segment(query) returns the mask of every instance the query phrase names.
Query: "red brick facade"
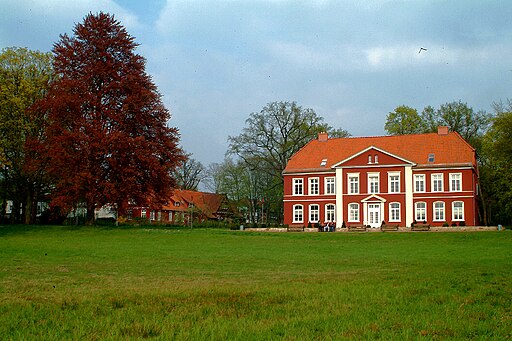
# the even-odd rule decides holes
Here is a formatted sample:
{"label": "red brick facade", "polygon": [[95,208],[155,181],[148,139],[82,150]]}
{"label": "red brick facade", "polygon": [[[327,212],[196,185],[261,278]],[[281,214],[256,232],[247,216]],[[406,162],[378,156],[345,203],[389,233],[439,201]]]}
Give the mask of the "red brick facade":
{"label": "red brick facade", "polygon": [[324,134],[309,143],[291,158],[284,172],[284,222],[289,225],[306,226],[312,224],[334,221],[338,228],[344,225],[368,225],[378,228],[383,222],[409,226],[414,222],[425,222],[433,226],[450,225],[478,225],[477,211],[478,177],[474,149],[456,133],[448,133],[443,127],[438,133],[396,136],[328,139]]}

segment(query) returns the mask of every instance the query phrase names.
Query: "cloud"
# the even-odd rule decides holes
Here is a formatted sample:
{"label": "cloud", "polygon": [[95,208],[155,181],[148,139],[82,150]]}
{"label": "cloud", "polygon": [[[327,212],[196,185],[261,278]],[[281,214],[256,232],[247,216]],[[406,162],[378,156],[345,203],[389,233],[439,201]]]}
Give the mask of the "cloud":
{"label": "cloud", "polygon": [[66,33],[71,35],[75,24],[81,22],[84,16],[91,12],[95,13],[101,11],[113,14],[129,31],[140,29],[142,25],[136,15],[126,10],[111,0],[89,0],[79,1],[57,0],[31,0],[27,1],[11,0],[5,0],[2,4],[2,11],[10,14],[3,17],[4,23],[0,28],[0,46],[26,46],[32,49],[47,51],[51,50],[52,44],[58,40],[60,34]]}

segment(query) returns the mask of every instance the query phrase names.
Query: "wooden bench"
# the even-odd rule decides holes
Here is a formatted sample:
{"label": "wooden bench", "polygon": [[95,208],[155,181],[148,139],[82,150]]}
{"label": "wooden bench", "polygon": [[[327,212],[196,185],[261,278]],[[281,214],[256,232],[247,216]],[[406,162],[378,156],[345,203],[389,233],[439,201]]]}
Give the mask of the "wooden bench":
{"label": "wooden bench", "polygon": [[366,230],[366,226],[362,225],[351,225],[347,226],[348,231],[361,232],[367,231]]}
{"label": "wooden bench", "polygon": [[303,232],[304,230],[304,226],[288,226],[287,228],[287,232]]}
{"label": "wooden bench", "polygon": [[429,231],[430,229],[430,225],[428,224],[420,223],[416,223],[411,226],[411,231]]}
{"label": "wooden bench", "polygon": [[399,225],[397,224],[382,224],[380,229],[381,229],[382,232],[389,231],[398,231],[399,227]]}

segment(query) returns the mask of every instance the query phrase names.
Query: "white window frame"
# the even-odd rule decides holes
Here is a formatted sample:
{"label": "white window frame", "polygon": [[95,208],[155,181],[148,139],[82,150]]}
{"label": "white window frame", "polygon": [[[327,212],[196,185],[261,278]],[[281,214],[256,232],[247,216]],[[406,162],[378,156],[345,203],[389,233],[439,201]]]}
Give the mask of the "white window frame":
{"label": "white window frame", "polygon": [[[401,221],[401,206],[399,202],[393,202],[389,204],[389,221],[392,222],[397,222]],[[393,207],[393,206],[397,206],[398,207]]]}
{"label": "white window frame", "polygon": [[[400,193],[400,172],[389,172],[388,175],[388,193]],[[394,191],[394,185],[392,184],[395,184],[397,188]],[[393,177],[397,177],[397,179],[393,181]]]}
{"label": "white window frame", "polygon": [[335,178],[333,177],[326,177],[324,180],[324,190],[325,194],[335,194]]}
{"label": "white window frame", "polygon": [[[415,205],[415,220],[418,222],[422,222],[427,220],[427,203],[425,202],[416,202]],[[419,214],[417,214],[421,212],[424,215],[421,217],[419,217]],[[419,204],[423,204],[423,207],[421,208],[418,207]]]}
{"label": "white window frame", "polygon": [[[436,174],[431,174],[431,192],[443,192],[444,190],[444,174],[442,173],[434,173]],[[436,186],[436,184],[440,184],[440,186]]]}
{"label": "white window frame", "polygon": [[[464,221],[464,202],[462,201],[456,201],[452,202],[452,221]],[[457,204],[461,204],[461,207],[456,208],[455,205]],[[459,213],[459,217],[456,216],[456,213]]]}
{"label": "white window frame", "polygon": [[[335,204],[326,204],[325,207],[325,221],[328,222],[332,222],[336,221],[336,215],[335,217],[336,212],[336,208]],[[333,208],[330,208],[331,207]]]}
{"label": "white window frame", "polygon": [[303,211],[303,205],[298,204],[294,204],[296,205],[293,205],[293,223],[303,223],[304,212]]}
{"label": "white window frame", "polygon": [[[347,180],[348,194],[360,194],[360,178],[359,173],[348,173],[347,176]],[[353,183],[356,190],[357,191],[353,191],[353,189],[354,189],[352,185]],[[355,179],[355,180],[352,184],[351,179]]]}
{"label": "white window frame", "polygon": [[141,218],[147,218],[147,210],[144,208],[142,208],[141,211]]}
{"label": "white window frame", "polygon": [[320,219],[320,206],[317,204],[313,204],[309,205],[309,222],[312,223],[318,223]]}
{"label": "white window frame", "polygon": [[[304,179],[302,178],[293,178],[293,195],[303,195],[304,191]],[[299,190],[300,188],[300,192]]]}
{"label": "white window frame", "polygon": [[359,222],[360,220],[360,205],[357,203],[349,203],[348,206],[348,222]]}
{"label": "white window frame", "polygon": [[[445,202],[441,201],[437,201],[433,203],[433,221],[446,221]],[[441,204],[441,207],[436,207],[437,204]],[[440,213],[439,216],[440,217],[437,217],[438,213]]]}
{"label": "white window frame", "polygon": [[320,191],[320,185],[319,178],[317,177],[312,177],[308,179],[308,185],[309,190],[308,191],[308,195],[319,195]]}
{"label": "white window frame", "polygon": [[[368,189],[367,187],[368,194],[376,194],[380,193],[380,173],[371,172],[373,173],[367,173],[367,179]],[[375,184],[376,184],[376,190],[372,190],[372,183]],[[372,179],[375,178],[377,179],[376,182],[370,182],[370,179]]]}
{"label": "white window frame", "polygon": [[462,173],[450,173],[450,182],[449,184],[450,188],[450,192],[458,192],[462,191]]}
{"label": "white window frame", "polygon": [[[414,192],[419,193],[426,192],[425,174],[415,174],[414,177]],[[421,189],[418,189],[418,187],[421,187]]]}

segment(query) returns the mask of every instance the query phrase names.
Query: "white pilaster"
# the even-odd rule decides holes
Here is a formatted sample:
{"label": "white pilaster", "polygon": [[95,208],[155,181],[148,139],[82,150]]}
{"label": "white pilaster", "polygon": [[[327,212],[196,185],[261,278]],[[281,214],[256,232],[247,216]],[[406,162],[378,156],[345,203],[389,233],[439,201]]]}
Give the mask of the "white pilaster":
{"label": "white pilaster", "polygon": [[405,187],[405,217],[406,227],[410,227],[414,220],[414,213],[413,192],[413,181],[414,181],[413,177],[412,166],[406,164],[404,173]]}
{"label": "white pilaster", "polygon": [[336,172],[335,183],[336,189],[335,194],[336,192],[336,227],[338,228],[342,228],[343,218],[343,169],[337,167]]}

